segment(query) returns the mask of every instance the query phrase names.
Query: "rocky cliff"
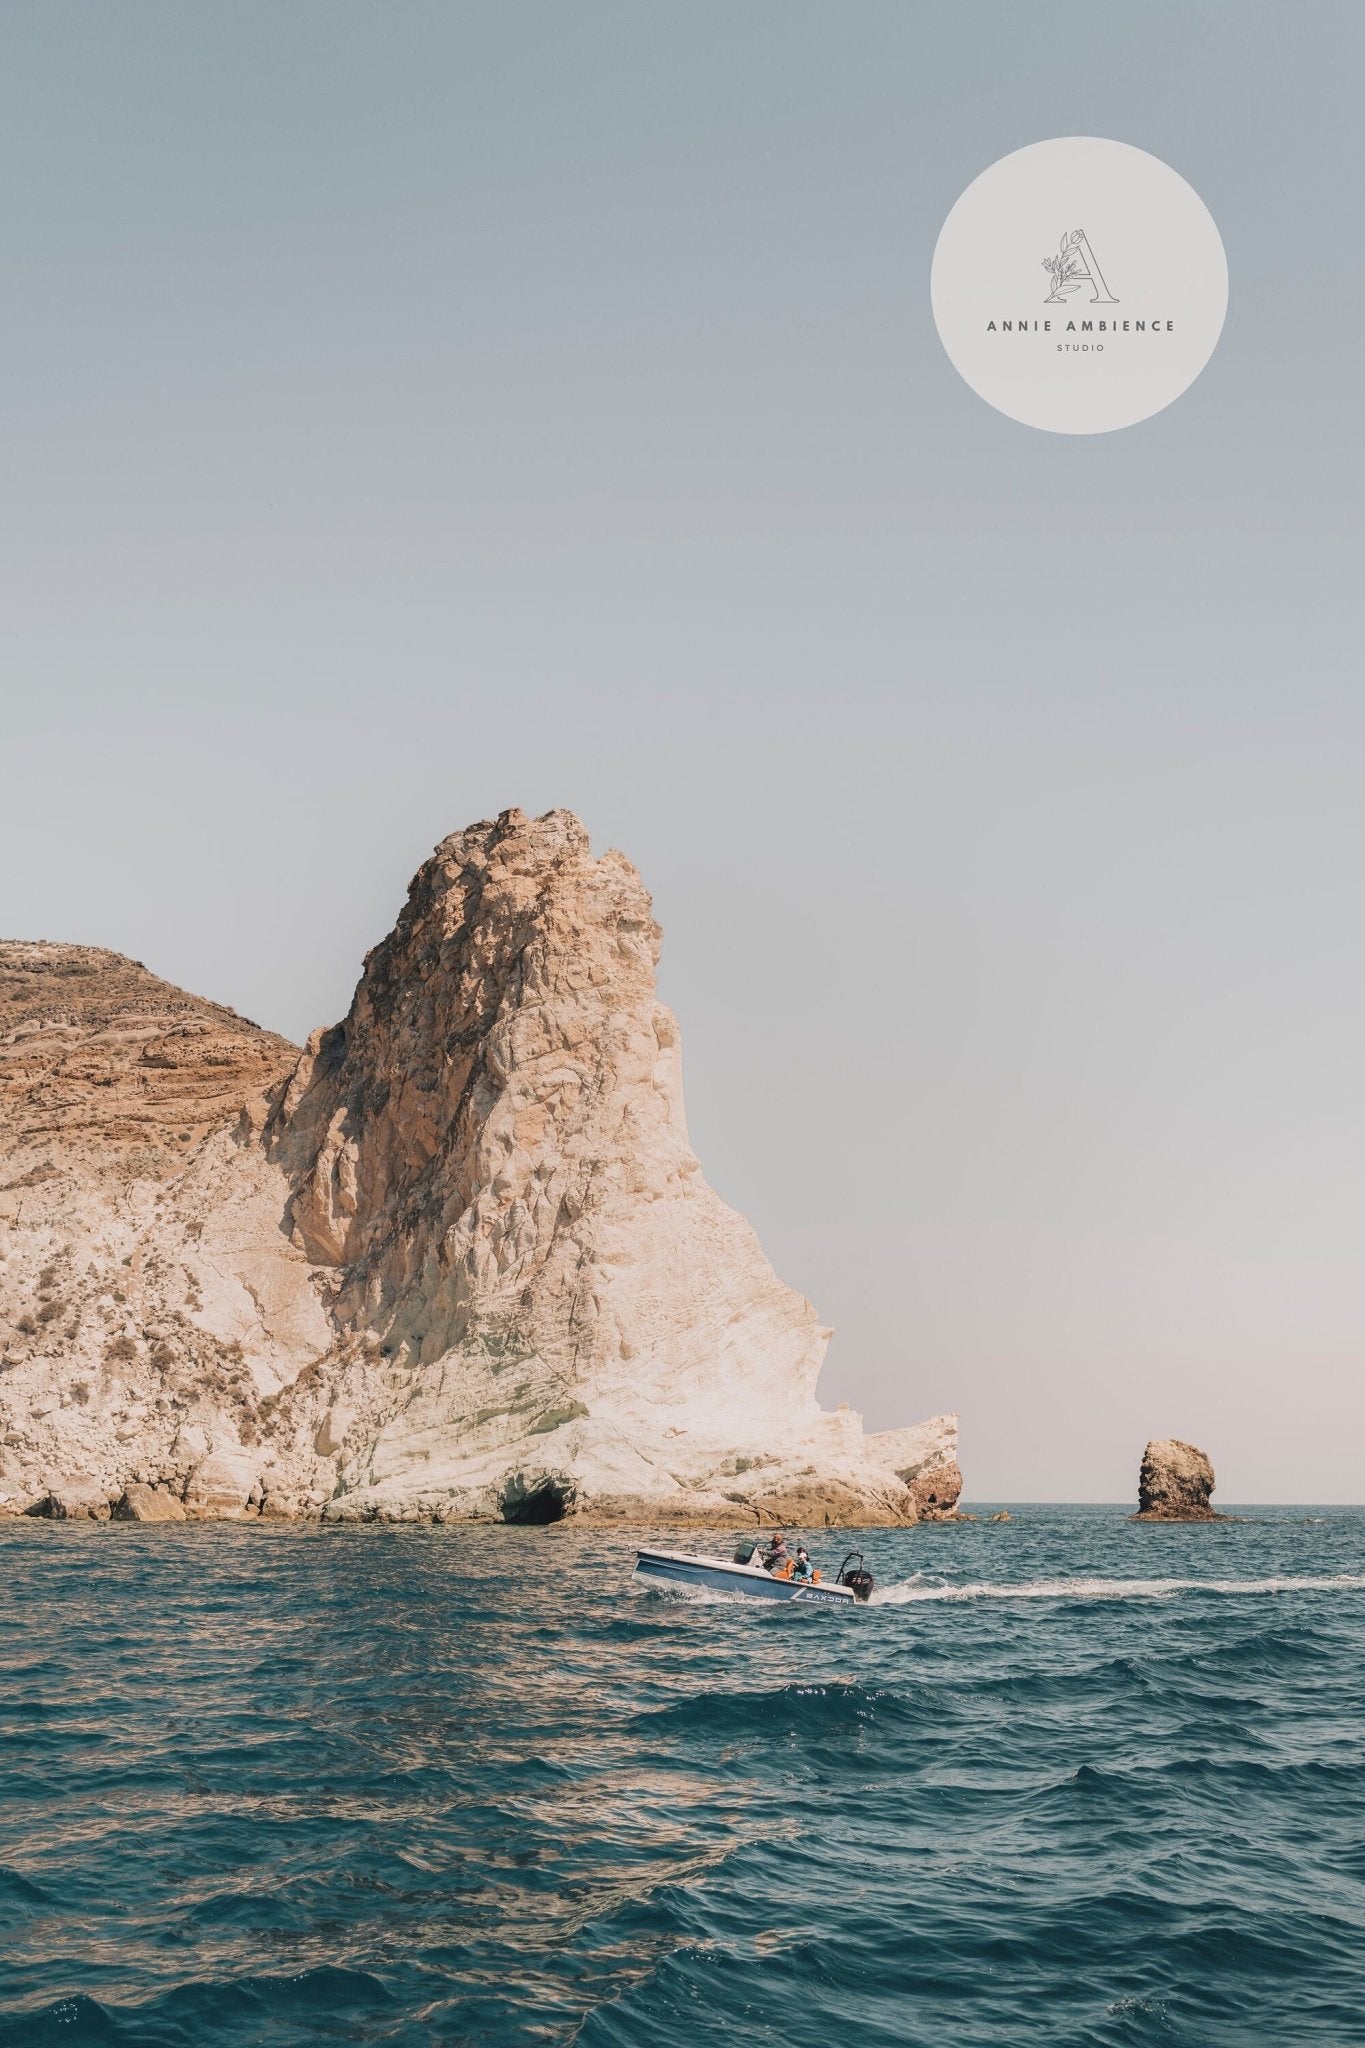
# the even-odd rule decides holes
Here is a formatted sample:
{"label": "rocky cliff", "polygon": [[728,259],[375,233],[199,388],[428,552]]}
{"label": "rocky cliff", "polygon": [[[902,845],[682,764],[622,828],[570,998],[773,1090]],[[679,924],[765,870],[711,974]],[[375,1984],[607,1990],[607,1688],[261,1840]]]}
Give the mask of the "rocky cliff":
{"label": "rocky cliff", "polygon": [[775,1277],[750,1227],[708,1188],[686,1136],[677,1024],[654,994],[660,936],[642,880],[618,852],[594,859],[581,824],[563,811],[532,820],[515,811],[446,839],[416,876],[394,932],[368,957],[347,1019],[295,1049],[105,953],[51,946],[5,947],[0,1074],[0,1314],[7,1329],[0,1381],[0,1489],[12,1508],[158,1514],[326,1513],[329,1517],[548,1520],[566,1513],[693,1520],[904,1521],[950,1513],[957,1499],[956,1417],[871,1436],[851,1411],[822,1412],[814,1392],[828,1336],[809,1304]]}

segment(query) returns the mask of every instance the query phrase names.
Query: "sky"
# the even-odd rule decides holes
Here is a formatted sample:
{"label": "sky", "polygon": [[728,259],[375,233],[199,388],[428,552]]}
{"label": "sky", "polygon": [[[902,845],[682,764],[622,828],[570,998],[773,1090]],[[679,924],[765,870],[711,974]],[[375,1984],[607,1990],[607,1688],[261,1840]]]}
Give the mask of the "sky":
{"label": "sky", "polygon": [[[389,929],[411,874],[444,834],[507,807],[568,807],[642,870],[665,933],[660,989],[681,1018],[691,1134],[709,1178],[836,1331],[820,1389],[883,1427],[959,1409],[967,1499],[1131,1499],[1146,1438],[1184,1436],[1210,1452],[1223,1502],[1365,1500],[1365,722],[1360,675],[1365,11],[1355,4],[974,2],[534,4],[8,0],[0,24],[4,276],[0,933],[106,945],[295,1039],[345,1013],[363,953]],[[1167,412],[1113,435],[1045,435],[992,411],[954,374],[933,329],[927,282],[937,231],[964,186],[1004,153],[1058,133],[1117,137],[1170,162],[1211,208],[1229,256],[1230,313],[1213,361]]]}

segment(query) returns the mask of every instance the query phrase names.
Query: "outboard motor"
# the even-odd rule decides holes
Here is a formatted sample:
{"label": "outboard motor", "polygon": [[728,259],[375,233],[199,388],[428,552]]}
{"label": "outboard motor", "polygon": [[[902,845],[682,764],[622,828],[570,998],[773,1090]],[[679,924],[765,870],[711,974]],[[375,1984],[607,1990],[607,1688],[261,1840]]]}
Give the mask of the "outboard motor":
{"label": "outboard motor", "polygon": [[738,1565],[751,1565],[759,1560],[759,1547],[750,1539],[739,1543],[733,1554],[733,1562]]}
{"label": "outboard motor", "polygon": [[863,1603],[868,1602],[874,1589],[875,1581],[872,1572],[865,1566],[863,1553],[856,1551],[847,1555],[840,1569],[836,1582],[853,1590],[856,1602]]}

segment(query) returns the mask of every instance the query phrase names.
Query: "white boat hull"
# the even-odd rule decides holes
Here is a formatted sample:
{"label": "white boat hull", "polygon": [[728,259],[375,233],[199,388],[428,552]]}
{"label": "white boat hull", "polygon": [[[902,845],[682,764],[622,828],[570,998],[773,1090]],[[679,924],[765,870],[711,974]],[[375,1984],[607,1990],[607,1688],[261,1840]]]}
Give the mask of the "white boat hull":
{"label": "white boat hull", "polygon": [[741,1564],[718,1558],[642,1549],[638,1550],[634,1576],[647,1582],[697,1588],[772,1601],[795,1601],[807,1604],[855,1605],[856,1596],[852,1589],[835,1583],[776,1578],[759,1565]]}

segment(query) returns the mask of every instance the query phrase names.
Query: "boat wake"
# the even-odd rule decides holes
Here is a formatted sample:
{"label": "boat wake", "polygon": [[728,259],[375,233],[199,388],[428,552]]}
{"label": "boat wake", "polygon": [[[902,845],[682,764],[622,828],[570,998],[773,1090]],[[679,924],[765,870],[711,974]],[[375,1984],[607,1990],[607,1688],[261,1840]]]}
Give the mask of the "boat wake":
{"label": "boat wake", "polygon": [[1167,1599],[1190,1593],[1224,1596],[1266,1596],[1305,1592],[1330,1592],[1365,1589],[1365,1574],[1340,1574],[1332,1576],[1276,1576],[1247,1580],[1178,1578],[1108,1579],[1098,1577],[1050,1578],[1012,1583],[951,1583],[918,1576],[875,1591],[871,1599],[874,1606],[938,1602],[961,1602],[981,1600],[1016,1600],[1105,1601],[1127,1599]]}

